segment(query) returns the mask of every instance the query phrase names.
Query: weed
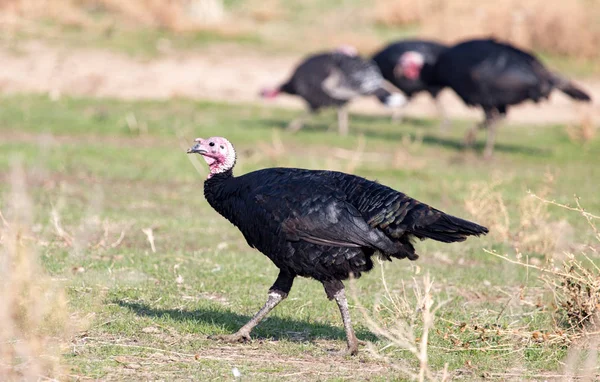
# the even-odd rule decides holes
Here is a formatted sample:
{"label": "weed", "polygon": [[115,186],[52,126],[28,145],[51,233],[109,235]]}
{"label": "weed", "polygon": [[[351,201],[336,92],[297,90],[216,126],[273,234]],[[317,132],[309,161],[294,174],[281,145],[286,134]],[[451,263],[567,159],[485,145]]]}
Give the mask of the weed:
{"label": "weed", "polygon": [[[597,255],[597,245],[585,245],[580,254],[566,253],[566,258],[557,265],[551,257],[544,266],[533,265],[519,252],[514,260],[507,255],[500,255],[493,251],[485,251],[512,264],[536,271],[537,277],[545,286],[553,298],[546,305],[545,311],[551,313],[554,327],[542,329],[531,327],[523,328],[517,332],[522,336],[547,345],[556,344],[570,348],[565,363],[565,375],[571,377],[576,376],[590,378],[597,369],[597,349],[600,337],[600,269],[594,260]],[[594,240],[600,243],[600,232],[595,223],[600,217],[588,212],[582,207],[577,197],[575,207],[551,201],[536,195],[531,196],[541,204],[557,206],[562,209],[580,214],[587,222]],[[579,363],[583,357],[583,366]]]}
{"label": "weed", "polygon": [[[359,303],[357,304],[370,330],[380,338],[388,342],[385,346],[379,347],[372,343],[368,343],[368,349],[376,358],[386,361],[403,376],[418,381],[430,380],[449,381],[447,369],[448,365],[446,363],[441,373],[434,373],[429,366],[428,357],[428,341],[430,332],[434,327],[435,314],[445,303],[438,303],[434,308],[433,289],[433,282],[428,274],[424,276],[421,282],[414,281],[414,298],[409,298],[406,293],[406,289],[403,282],[402,291],[398,294],[391,291],[385,278],[385,274],[382,265],[381,270],[381,280],[385,291],[382,300],[375,304],[372,312],[368,312],[366,308]],[[407,351],[418,360],[419,365],[417,373],[407,364],[394,361],[384,355],[384,350],[395,347]],[[355,294],[353,299],[358,301]],[[417,332],[422,334],[418,337]],[[442,374],[438,378],[437,374]]]}
{"label": "weed", "polygon": [[36,238],[32,230],[33,222],[33,212],[31,202],[27,194],[24,170],[18,165],[13,165],[11,179],[12,193],[4,205],[5,215],[0,212],[0,281],[0,321],[2,325],[0,332],[0,380],[35,380],[62,377],[66,371],[61,364],[61,356],[69,338],[71,328],[69,310],[65,293],[58,283],[50,278],[42,268],[38,259]]}

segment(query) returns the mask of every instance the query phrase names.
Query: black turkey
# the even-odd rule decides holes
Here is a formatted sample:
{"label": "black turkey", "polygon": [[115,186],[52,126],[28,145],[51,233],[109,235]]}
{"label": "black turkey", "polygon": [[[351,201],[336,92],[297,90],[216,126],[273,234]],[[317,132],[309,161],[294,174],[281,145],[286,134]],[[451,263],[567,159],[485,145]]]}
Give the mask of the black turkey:
{"label": "black turkey", "polygon": [[334,107],[338,109],[338,126],[340,135],[346,135],[348,131],[348,114],[346,106],[349,101],[358,97],[374,95],[384,104],[390,107],[402,105],[406,99],[399,93],[392,94],[384,88],[384,81],[378,68],[373,62],[359,57],[353,47],[345,46],[331,52],[327,52],[313,55],[307,58],[297,67],[289,80],[281,85],[273,89],[265,89],[261,91],[261,96],[265,98],[273,98],[282,93],[299,96],[304,99],[308,106],[308,112],[291,122],[288,126],[288,130],[295,132],[302,128],[306,119],[313,113],[325,107]]}
{"label": "black turkey", "polygon": [[527,100],[537,102],[548,98],[553,89],[558,89],[577,101],[591,101],[590,96],[566,78],[545,68],[543,64],[532,55],[507,43],[502,43],[492,39],[466,41],[449,48],[440,55],[435,65],[424,64],[418,68],[421,78],[428,83],[451,87],[467,105],[481,107],[486,115],[484,121],[470,129],[465,137],[465,146],[472,145],[478,129],[487,129],[487,140],[483,156],[490,158],[493,153],[497,124],[507,113],[509,106],[519,104]]}
{"label": "black turkey", "polygon": [[[425,92],[429,93],[434,100],[439,114],[442,120],[441,127],[446,126],[448,121],[443,107],[437,96],[444,87],[437,84],[429,84],[420,78],[418,69],[426,63],[429,65],[433,65],[437,62],[438,56],[448,48],[447,46],[434,41],[415,39],[403,40],[392,43],[374,55],[372,59],[378,66],[384,78],[404,93],[409,101],[416,93]],[[394,116],[396,120],[397,115],[395,112]]]}
{"label": "black turkey", "polygon": [[286,298],[296,276],[309,277],[321,282],[329,299],[335,299],[341,313],[347,337],[349,354],[356,354],[358,346],[351,322],[342,281],[352,276],[356,278],[373,268],[373,256],[377,255],[386,260],[407,258],[414,261],[418,257],[413,246],[413,239],[432,239],[446,243],[464,241],[468,236],[486,234],[488,229],[476,224],[444,213],[381,184],[356,176],[334,171],[321,171],[292,168],[269,168],[234,177],[232,171],[236,161],[236,153],[230,142],[224,138],[215,137],[207,139],[196,138],[196,144],[186,152],[202,154],[211,171],[204,185],[204,194],[210,205],[239,229],[249,245],[266,255],[279,269],[279,275],[269,291],[267,302],[251,320],[234,334],[218,337],[226,341],[237,342],[250,340],[250,331],[281,301]]}

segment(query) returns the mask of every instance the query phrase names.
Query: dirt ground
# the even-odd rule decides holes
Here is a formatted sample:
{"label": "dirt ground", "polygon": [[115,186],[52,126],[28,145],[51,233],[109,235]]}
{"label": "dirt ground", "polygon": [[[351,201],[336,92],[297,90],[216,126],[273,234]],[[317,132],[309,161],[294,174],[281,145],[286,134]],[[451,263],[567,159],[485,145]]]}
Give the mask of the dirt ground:
{"label": "dirt ground", "polygon": [[[262,87],[275,85],[284,81],[301,57],[288,55],[266,56],[250,49],[231,46],[220,46],[190,53],[172,53],[151,59],[138,59],[110,51],[94,49],[73,49],[66,47],[49,46],[40,42],[31,41],[20,45],[18,51],[0,48],[0,91],[4,93],[32,92],[47,93],[54,97],[64,94],[132,99],[167,99],[171,97],[185,97],[236,102],[262,102],[257,95]],[[540,104],[527,103],[514,108],[510,114],[510,120],[529,123],[578,123],[584,118],[600,122],[600,108],[592,104],[586,105],[573,102],[562,94],[555,92],[550,101]],[[442,102],[451,118],[481,119],[480,110],[468,108],[450,91],[446,90],[442,95]],[[427,95],[419,95],[405,109],[405,115],[420,117],[436,115],[436,109]],[[390,113],[373,99],[364,99],[353,102],[352,110],[357,112],[382,114]],[[268,105],[298,108],[303,106],[302,102],[294,97],[283,96],[274,101],[263,102]],[[578,81],[596,100],[600,99],[600,79],[587,79]]]}

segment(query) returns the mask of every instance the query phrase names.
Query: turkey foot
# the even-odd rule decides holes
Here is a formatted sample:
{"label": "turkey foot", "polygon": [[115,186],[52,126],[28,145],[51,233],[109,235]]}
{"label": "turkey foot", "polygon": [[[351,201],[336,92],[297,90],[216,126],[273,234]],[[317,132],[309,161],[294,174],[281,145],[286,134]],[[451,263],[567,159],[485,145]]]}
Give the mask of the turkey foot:
{"label": "turkey foot", "polygon": [[348,344],[348,346],[346,350],[343,350],[339,353],[341,353],[344,355],[349,355],[354,356],[358,354],[358,341],[354,341],[354,342]]}
{"label": "turkey foot", "polygon": [[287,132],[288,131],[292,133],[295,133],[302,129],[306,121],[309,117],[310,116],[310,112],[305,112],[299,116],[288,124],[287,128]]}
{"label": "turkey foot", "polygon": [[216,340],[228,343],[243,343],[250,342],[251,338],[248,332],[244,331],[238,331],[238,332],[228,335],[212,335],[208,337],[208,338],[212,340]]}
{"label": "turkey foot", "polygon": [[[243,343],[251,341],[250,333],[255,326],[282,300],[287,297],[287,293],[273,288],[269,292],[268,299],[264,306],[252,317],[252,319],[235,333],[228,335],[217,335],[209,336],[209,339],[218,340],[228,343]],[[281,272],[275,284],[278,285],[283,284],[285,289],[289,290],[294,277],[290,277],[286,272]],[[289,284],[289,287],[285,286]]]}
{"label": "turkey foot", "polygon": [[358,343],[355,343],[351,345],[349,344],[347,348],[342,350],[332,350],[328,352],[331,354],[337,356],[354,356],[358,354]]}

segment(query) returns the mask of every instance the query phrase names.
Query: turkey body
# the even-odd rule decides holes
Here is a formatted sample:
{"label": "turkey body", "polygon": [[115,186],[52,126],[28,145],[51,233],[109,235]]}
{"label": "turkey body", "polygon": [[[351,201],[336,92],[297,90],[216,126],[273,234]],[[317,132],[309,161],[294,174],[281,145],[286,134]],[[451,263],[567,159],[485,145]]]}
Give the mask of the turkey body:
{"label": "turkey body", "polygon": [[356,176],[334,171],[321,171],[290,168],[270,168],[249,173],[235,178],[232,172],[236,162],[235,150],[229,141],[222,137],[198,138],[187,153],[202,155],[211,172],[204,184],[204,194],[210,205],[239,229],[250,246],[262,251],[279,269],[279,274],[269,291],[267,302],[237,333],[217,337],[228,342],[248,341],[253,328],[288,295],[297,276],[310,277],[321,282],[328,298],[335,300],[339,307],[347,337],[349,354],[357,354],[358,342],[351,323],[349,308],[342,281],[352,276],[357,277],[373,268],[373,255],[377,254],[385,259],[399,258],[418,259],[410,239],[429,238],[444,242],[464,241],[469,235],[480,235],[488,232],[487,228],[444,213],[381,184]]}
{"label": "turkey body", "polygon": [[435,65],[440,54],[444,52],[448,47],[447,46],[433,41],[423,40],[404,40],[390,44],[374,55],[372,59],[378,66],[384,78],[404,93],[409,99],[414,95],[420,92],[427,92],[435,99],[443,88],[443,86],[437,83],[429,84],[421,78],[410,79],[405,76],[399,76],[396,69],[401,56],[408,52],[416,52],[421,54],[426,64]]}
{"label": "turkey body", "polygon": [[336,107],[344,105],[354,98],[365,95],[371,95],[380,89],[383,84],[383,79],[376,65],[359,57],[336,52],[317,54],[309,57],[298,66],[289,80],[280,87],[281,92],[302,97],[313,112],[325,107]]}
{"label": "turkey body", "polygon": [[548,98],[553,88],[558,88],[571,97],[578,100],[589,101],[590,97],[584,92],[576,87],[570,82],[545,68],[543,64],[532,55],[511,45],[488,39],[486,40],[472,40],[461,43],[449,49],[439,56],[433,76],[438,79],[437,84],[451,87],[467,105],[482,107],[485,111],[494,109],[504,114],[509,106],[518,104],[526,100],[531,100],[535,102]]}
{"label": "turkey body", "polygon": [[418,257],[411,242],[412,238],[430,238],[445,242],[464,241],[468,235],[478,235],[488,232],[485,227],[446,214],[381,184],[356,176],[338,172],[308,170],[288,168],[273,168],[254,172],[235,178],[230,173],[218,174],[205,181],[205,197],[212,207],[240,229],[249,244],[270,258],[281,271],[289,275],[310,277],[323,282],[347,279],[351,275],[358,277],[373,267],[372,255],[378,253],[384,258],[407,258],[414,260]]}
{"label": "turkey body", "polygon": [[[389,106],[393,106],[400,101],[398,98],[399,94],[394,95],[383,88],[384,80],[376,65],[372,62],[359,57],[338,52],[328,52],[314,55],[307,58],[297,67],[288,81],[278,87],[277,92],[285,93],[301,97],[307,103],[310,114],[316,112],[323,108],[332,107],[338,108],[338,125],[340,134],[344,135],[348,132],[347,112],[344,106],[350,101],[358,97],[375,95],[383,103]],[[306,115],[290,123],[289,130],[298,131],[302,126]]]}
{"label": "turkey body", "polygon": [[444,51],[439,57],[435,65],[425,65],[420,75],[427,82],[452,88],[467,105],[481,107],[485,114],[484,122],[470,130],[465,138],[465,144],[472,144],[477,128],[488,128],[488,139],[484,153],[488,158],[492,154],[495,137],[496,122],[507,114],[509,106],[519,104],[527,100],[538,102],[548,98],[554,88],[558,89],[577,101],[591,101],[590,96],[567,79],[549,70],[534,56],[511,45],[490,39],[484,40],[472,40],[460,43]]}

